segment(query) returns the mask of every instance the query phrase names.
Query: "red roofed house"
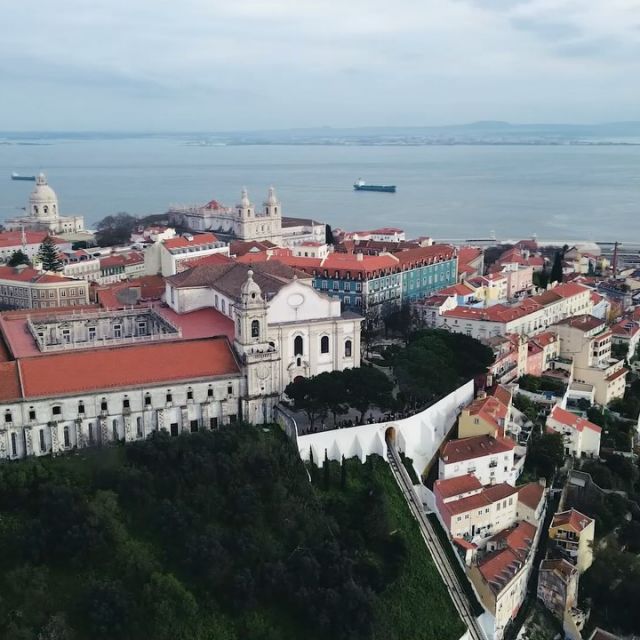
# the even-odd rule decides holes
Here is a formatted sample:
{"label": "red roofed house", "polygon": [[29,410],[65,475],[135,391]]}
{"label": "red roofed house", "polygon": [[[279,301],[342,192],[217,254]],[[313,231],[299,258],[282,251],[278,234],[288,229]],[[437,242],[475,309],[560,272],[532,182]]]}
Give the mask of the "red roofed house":
{"label": "red roofed house", "polygon": [[20,265],[16,267],[0,266],[0,309],[31,309],[89,305],[89,286],[87,282],[63,276],[57,273],[43,272],[25,265]]}
{"label": "red roofed house", "polygon": [[601,427],[587,420],[556,405],[549,414],[546,423],[547,431],[563,434],[565,453],[578,458],[585,457],[598,457],[600,449]]}
{"label": "red roofed house", "polygon": [[611,326],[610,329],[612,333],[612,345],[621,345],[626,348],[626,353],[624,357],[629,361],[634,357],[638,349],[640,342],[640,322],[624,317],[621,321]]}
{"label": "red roofed house", "polygon": [[522,486],[518,487],[518,498],[517,519],[526,521],[537,527],[540,522],[545,510],[547,492],[545,479],[541,478],[538,482],[532,482]]}
{"label": "red roofed house", "polygon": [[218,253],[229,256],[229,247],[212,233],[188,233],[172,238],[157,241],[145,250],[145,274],[150,275],[160,274],[165,277],[173,275],[183,270],[182,263],[187,263],[187,268],[196,259]]}
{"label": "red roofed house", "polygon": [[484,538],[513,525],[516,519],[517,499],[517,489],[505,483],[482,487],[478,479],[473,475],[468,474],[444,480],[436,480],[433,489],[436,507],[441,518],[452,538],[461,538],[479,544]]}
{"label": "red roofed house", "polygon": [[535,526],[522,520],[510,529],[498,533],[488,540],[485,549],[489,552],[469,569],[468,575],[485,607],[494,616],[494,628],[491,637],[497,640],[501,640],[508,625],[517,614],[527,594],[527,584],[533,565],[539,533]]}
{"label": "red roofed house", "polygon": [[439,463],[439,479],[447,479],[468,474],[474,474],[483,485],[507,483],[515,485],[517,473],[514,467],[514,453],[515,443],[509,438],[496,438],[486,435],[448,441],[441,449]]}
{"label": "red roofed house", "polygon": [[[0,263],[6,263],[14,252],[20,250],[24,252],[32,262],[37,255],[44,238],[50,234],[45,231],[37,231],[25,230],[24,232],[20,231],[6,231],[0,232]],[[56,237],[52,237],[60,252],[71,251],[71,242]]]}
{"label": "red roofed house", "polygon": [[549,538],[561,555],[577,566],[581,574],[589,568],[593,561],[593,546],[595,531],[595,521],[587,516],[574,509],[557,513],[553,517],[549,530]]}
{"label": "red roofed house", "polygon": [[463,409],[459,417],[458,428],[458,438],[465,438],[482,435],[488,435],[494,438],[504,435],[506,427],[510,419],[510,399],[508,404],[504,404],[498,397],[485,395],[475,399],[472,403]]}
{"label": "red roofed house", "polygon": [[463,246],[458,248],[458,275],[460,280],[467,279],[482,275],[484,268],[484,253],[482,249],[475,247]]}

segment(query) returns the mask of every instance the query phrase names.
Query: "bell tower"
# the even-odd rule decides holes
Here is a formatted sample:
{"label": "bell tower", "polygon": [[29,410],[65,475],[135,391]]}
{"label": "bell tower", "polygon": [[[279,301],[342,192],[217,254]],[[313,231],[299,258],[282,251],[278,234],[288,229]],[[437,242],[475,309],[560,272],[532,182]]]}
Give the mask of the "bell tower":
{"label": "bell tower", "polygon": [[280,245],[282,241],[282,219],[281,204],[278,199],[275,192],[275,189],[272,185],[269,189],[267,198],[264,204],[264,216],[269,219],[269,230],[270,240],[275,244]]}
{"label": "bell tower", "polygon": [[236,207],[237,217],[237,225],[236,234],[240,239],[245,240],[251,239],[253,223],[251,221],[255,219],[255,211],[253,206],[249,199],[246,187],[242,188],[240,201]]}
{"label": "bell tower", "polygon": [[267,320],[268,304],[264,299],[260,288],[253,278],[254,274],[252,270],[248,270],[247,279],[241,287],[239,300],[234,307],[236,321],[234,347],[243,364],[243,371],[246,377],[246,390],[243,400],[243,415],[245,419],[256,424],[268,422],[273,419],[273,407],[278,401],[280,396],[279,353],[274,343],[269,340]]}

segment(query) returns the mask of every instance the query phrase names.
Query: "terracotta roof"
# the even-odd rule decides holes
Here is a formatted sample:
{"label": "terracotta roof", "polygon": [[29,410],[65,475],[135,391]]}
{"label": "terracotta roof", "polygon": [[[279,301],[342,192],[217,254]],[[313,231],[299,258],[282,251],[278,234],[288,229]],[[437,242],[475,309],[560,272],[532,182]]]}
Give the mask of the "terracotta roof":
{"label": "terracotta roof", "polygon": [[[17,247],[19,248],[22,244],[22,231],[5,231],[0,233],[0,248]],[[28,231],[26,229],[24,233],[26,237],[27,244],[41,244],[43,241],[49,234],[43,231]],[[52,240],[57,244],[66,244],[69,242],[52,235]]]}
{"label": "terracotta roof", "polygon": [[17,362],[13,361],[9,361],[7,362],[0,362],[0,401],[6,402],[20,399],[21,395],[19,375]]}
{"label": "terracotta roof", "polygon": [[558,337],[553,331],[547,331],[533,336],[530,340],[542,347],[550,346],[548,345],[558,342]]}
{"label": "terracotta roof", "polygon": [[131,252],[113,255],[108,256],[100,259],[100,269],[117,266],[126,266],[136,264],[144,263],[144,254],[132,251]]}
{"label": "terracotta roof", "polygon": [[180,259],[178,263],[180,269],[185,268],[189,268],[200,265],[206,265],[223,264],[233,262],[232,258],[223,253],[216,253],[208,255],[194,258]]}
{"label": "terracotta roof", "polygon": [[518,501],[523,503],[526,506],[535,511],[538,507],[544,496],[545,491],[545,487],[538,482],[531,482],[518,488]]}
{"label": "terracotta roof", "polygon": [[393,255],[398,259],[401,266],[407,266],[411,267],[415,264],[420,264],[438,262],[454,258],[456,254],[454,246],[439,244],[422,247],[416,247],[399,251],[394,251]]}
{"label": "terracotta roof", "polygon": [[514,487],[505,483],[484,487],[480,492],[455,500],[446,501],[442,503],[442,511],[446,512],[449,516],[455,516],[475,510],[485,508],[492,504],[503,500],[517,493],[517,489]]}
{"label": "terracotta roof", "polygon": [[564,425],[569,426],[581,432],[586,428],[599,433],[601,432],[601,427],[580,416],[563,409],[559,405],[555,405],[548,417]]}
{"label": "terracotta roof", "polygon": [[445,288],[439,291],[439,295],[451,295],[466,296],[471,295],[475,293],[475,289],[466,284],[457,284]]}
{"label": "terracotta roof", "polygon": [[442,447],[441,456],[446,465],[466,460],[512,451],[515,446],[514,442],[508,438],[494,438],[487,435],[481,435],[467,438],[449,441]]}
{"label": "terracotta roof", "polygon": [[477,545],[474,544],[465,540],[464,538],[454,537],[453,542],[462,548],[466,550],[472,550],[477,548]]}
{"label": "terracotta roof", "polygon": [[19,361],[25,397],[50,397],[91,391],[116,389],[162,383],[181,382],[185,380],[223,376],[235,376],[241,373],[226,337],[191,341],[179,340],[169,342],[54,354],[48,354],[38,358],[26,358]]}
{"label": "terracotta roof", "polygon": [[492,395],[507,408],[509,407],[512,401],[512,395],[510,391],[504,386],[498,383],[491,392]]}
{"label": "terracotta roof", "polygon": [[241,286],[246,282],[248,271],[252,270],[254,280],[262,290],[262,294],[268,299],[296,277],[307,278],[307,274],[274,260],[250,265],[237,262],[215,265],[200,265],[167,278],[167,282],[178,288],[201,287],[210,287],[234,299],[239,299]]}
{"label": "terracotta roof", "polygon": [[624,367],[622,367],[616,371],[605,378],[606,382],[611,382],[627,374],[629,370]]}
{"label": "terracotta roof", "polygon": [[239,257],[253,250],[262,251],[266,251],[275,247],[276,245],[269,241],[241,241],[237,240],[231,242],[229,246],[230,255],[231,254]]}
{"label": "terracotta roof", "polygon": [[481,418],[486,422],[494,424],[497,429],[503,429],[508,413],[508,407],[497,398],[493,396],[487,396],[483,398],[477,398],[469,405],[464,409],[471,415]]}
{"label": "terracotta roof", "polygon": [[589,526],[593,520],[587,516],[574,509],[571,509],[566,511],[557,513],[554,515],[550,526],[552,528],[560,527],[573,529],[575,532],[579,533]]}
{"label": "terracotta roof", "polygon": [[572,578],[577,575],[578,570],[576,566],[572,564],[565,559],[543,559],[540,565],[540,572],[547,571],[555,574],[566,583]]}
{"label": "terracotta roof", "polygon": [[507,483],[498,484],[487,486],[483,491],[484,494],[490,502],[497,502],[513,495],[518,492],[517,488]]}
{"label": "terracotta roof", "polygon": [[45,284],[69,282],[77,282],[84,283],[84,281],[79,281],[75,279],[52,273],[39,271],[31,267],[26,267],[21,269],[7,266],[0,266],[0,280],[6,280],[18,282]]}
{"label": "terracotta roof", "polygon": [[218,238],[212,233],[209,232],[205,233],[199,233],[190,234],[192,238],[191,240],[183,236],[179,236],[170,239],[164,240],[162,244],[166,249],[170,250],[196,246],[207,244],[216,243],[218,242]]}
{"label": "terracotta roof", "polygon": [[480,573],[491,589],[495,593],[499,593],[513,578],[521,568],[523,564],[523,560],[510,549],[506,548],[490,554],[484,558],[478,566]]}
{"label": "terracotta roof", "polygon": [[625,338],[631,338],[640,332],[640,324],[632,320],[624,319],[619,322],[611,327],[612,333],[618,337]]}
{"label": "terracotta roof", "polygon": [[579,329],[585,332],[589,332],[599,327],[605,327],[605,321],[588,314],[584,314],[584,315],[569,317],[558,322],[557,324],[567,325],[573,328]]}
{"label": "terracotta roof", "polygon": [[434,482],[434,494],[438,494],[444,499],[450,498],[465,493],[482,489],[482,485],[476,476],[472,474],[467,474],[447,479],[439,479]]}
{"label": "terracotta roof", "polygon": [[163,277],[159,275],[153,275],[149,276],[143,276],[130,280],[121,281],[113,284],[100,286],[95,289],[97,299],[102,307],[112,309],[116,309],[137,304],[142,301],[160,300],[165,291],[165,282]]}
{"label": "terracotta roof", "polygon": [[284,228],[299,226],[325,226],[325,224],[311,219],[300,218],[294,217],[287,217],[283,216],[281,219],[281,226]]}

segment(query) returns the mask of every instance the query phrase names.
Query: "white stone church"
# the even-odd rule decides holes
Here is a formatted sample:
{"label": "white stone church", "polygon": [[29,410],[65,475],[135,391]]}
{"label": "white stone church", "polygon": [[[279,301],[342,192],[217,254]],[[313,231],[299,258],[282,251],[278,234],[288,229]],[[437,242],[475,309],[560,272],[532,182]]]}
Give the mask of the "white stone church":
{"label": "white stone church", "polygon": [[31,230],[48,231],[55,235],[72,234],[84,230],[84,216],[61,216],[59,212],[58,198],[55,192],[48,184],[46,176],[41,172],[36,178],[35,188],[30,195],[27,209],[28,215],[10,219],[5,221],[4,226],[9,230]]}
{"label": "white stone church", "polygon": [[273,420],[274,408],[288,383],[299,377],[360,366],[360,315],[340,312],[340,303],[313,289],[308,278],[283,264],[271,262],[250,266],[238,263],[199,266],[166,279],[166,306],[131,308],[114,311],[90,309],[78,310],[11,312],[0,316],[0,460],[59,453],[120,440],[135,441],[163,429],[176,436],[181,432],[215,428],[241,419],[260,424]]}

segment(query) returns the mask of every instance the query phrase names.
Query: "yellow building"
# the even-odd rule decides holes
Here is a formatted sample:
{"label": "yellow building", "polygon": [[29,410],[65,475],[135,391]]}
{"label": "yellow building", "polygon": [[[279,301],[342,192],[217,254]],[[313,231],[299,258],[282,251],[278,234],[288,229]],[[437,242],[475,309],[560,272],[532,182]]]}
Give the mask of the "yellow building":
{"label": "yellow building", "polygon": [[582,573],[590,567],[593,561],[593,545],[595,529],[595,524],[594,520],[574,509],[557,513],[553,517],[549,530],[549,539],[553,541],[562,554],[571,562],[577,566],[579,572]]}
{"label": "yellow building", "polygon": [[486,435],[496,438],[504,435],[506,426],[510,419],[512,395],[504,386],[498,385],[491,396],[484,395],[476,399],[461,412],[459,419],[458,438],[463,438]]}

